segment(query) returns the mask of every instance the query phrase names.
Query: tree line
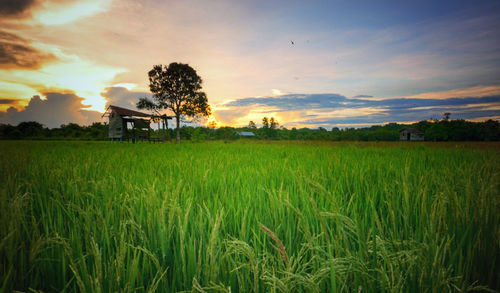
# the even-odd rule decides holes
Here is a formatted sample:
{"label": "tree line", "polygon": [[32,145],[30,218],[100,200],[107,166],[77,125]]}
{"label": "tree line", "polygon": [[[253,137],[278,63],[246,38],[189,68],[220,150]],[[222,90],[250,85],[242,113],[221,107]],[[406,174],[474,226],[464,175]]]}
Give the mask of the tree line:
{"label": "tree line", "polygon": [[108,136],[108,124],[96,122],[88,126],[81,126],[75,123],[63,124],[58,128],[52,128],[52,129],[45,127],[40,123],[35,121],[29,121],[27,122],[22,122],[15,126],[8,124],[0,124],[0,139],[10,139],[14,140],[19,139],[49,139],[60,140],[58,139],[67,140],[105,140]]}
{"label": "tree line", "polygon": [[[482,122],[474,122],[463,120],[451,120],[447,119],[426,121],[422,121],[410,125],[391,123],[381,126],[374,126],[363,128],[348,128],[340,129],[336,127],[329,129],[321,127],[316,129],[304,128],[294,128],[288,129],[279,125],[276,119],[266,117],[259,128],[252,120],[247,127],[212,127],[200,127],[184,126],[179,128],[180,139],[193,141],[214,140],[235,140],[240,138],[238,132],[251,132],[255,134],[254,140],[310,140],[333,141],[399,141],[399,131],[404,128],[413,127],[423,132],[426,141],[500,141],[500,123],[495,120],[489,120]],[[50,129],[37,122],[31,121],[29,122],[22,122],[15,126],[8,124],[0,124],[0,139],[27,139],[82,140],[106,140],[108,136],[108,124],[95,122],[88,126],[81,126],[74,123],[64,124],[57,128]],[[168,139],[177,139],[176,129],[168,129],[164,135]],[[158,130],[152,130],[151,136],[158,135]]]}

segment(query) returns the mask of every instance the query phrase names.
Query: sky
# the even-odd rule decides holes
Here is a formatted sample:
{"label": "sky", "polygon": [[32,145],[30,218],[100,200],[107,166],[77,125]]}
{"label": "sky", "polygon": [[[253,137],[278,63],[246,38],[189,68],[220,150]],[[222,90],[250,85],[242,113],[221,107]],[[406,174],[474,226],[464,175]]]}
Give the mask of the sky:
{"label": "sky", "polygon": [[259,124],[263,117],[275,117],[284,127],[362,127],[394,122],[405,123],[442,118],[444,112],[451,112],[451,118],[478,121],[500,118],[500,1],[301,1],[163,0],[0,0],[0,123],[16,124],[22,121],[35,120],[51,128],[72,122],[83,125],[106,121],[101,115],[110,104],[134,109],[139,98],[150,96],[147,73],[155,64],[186,63],[194,68],[203,80],[203,87],[212,109],[212,115],[198,123],[214,121],[220,126],[245,126],[251,120]]}

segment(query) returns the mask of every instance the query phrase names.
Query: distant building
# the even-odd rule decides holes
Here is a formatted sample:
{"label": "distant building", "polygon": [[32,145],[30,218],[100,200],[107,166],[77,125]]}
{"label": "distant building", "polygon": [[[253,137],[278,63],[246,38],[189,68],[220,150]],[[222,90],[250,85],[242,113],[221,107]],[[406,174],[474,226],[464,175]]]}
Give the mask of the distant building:
{"label": "distant building", "polygon": [[243,131],[239,132],[236,132],[237,135],[241,137],[255,137],[255,134],[252,132],[248,132]]}
{"label": "distant building", "polygon": [[423,141],[424,139],[424,133],[415,128],[405,128],[401,130],[400,131],[400,140],[403,141]]}
{"label": "distant building", "polygon": [[110,105],[106,110],[102,117],[108,116],[109,122],[109,140],[131,140],[134,142],[137,140],[151,140],[151,130],[150,125],[151,121],[158,122],[158,126],[160,127],[160,121],[163,121],[163,127],[168,126],[166,121],[173,118],[165,115],[153,115],[112,105]]}

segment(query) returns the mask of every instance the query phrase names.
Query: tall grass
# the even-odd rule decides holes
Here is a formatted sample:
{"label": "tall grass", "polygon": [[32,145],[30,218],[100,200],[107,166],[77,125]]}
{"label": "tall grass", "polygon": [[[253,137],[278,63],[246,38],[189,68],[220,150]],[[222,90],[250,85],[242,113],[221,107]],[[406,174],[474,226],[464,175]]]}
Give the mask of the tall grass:
{"label": "tall grass", "polygon": [[370,292],[381,291],[394,292],[500,290],[500,152],[498,148],[451,147],[429,146],[425,144],[356,145],[342,144],[242,143],[158,144],[125,144],[70,142],[22,142],[0,142],[0,291],[127,292],[236,292]]}

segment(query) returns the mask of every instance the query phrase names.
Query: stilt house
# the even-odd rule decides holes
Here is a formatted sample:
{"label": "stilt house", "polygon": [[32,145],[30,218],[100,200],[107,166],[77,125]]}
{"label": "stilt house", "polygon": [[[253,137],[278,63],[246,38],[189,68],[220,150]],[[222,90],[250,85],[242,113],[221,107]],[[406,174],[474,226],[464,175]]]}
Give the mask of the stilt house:
{"label": "stilt house", "polygon": [[134,142],[137,140],[160,140],[162,137],[152,137],[150,123],[154,122],[158,123],[158,129],[161,129],[160,122],[163,122],[163,129],[168,128],[168,119],[172,119],[172,117],[164,115],[158,115],[148,114],[137,111],[116,106],[110,105],[106,110],[102,117],[108,117],[109,121],[109,139],[112,140],[127,141],[131,140]]}

